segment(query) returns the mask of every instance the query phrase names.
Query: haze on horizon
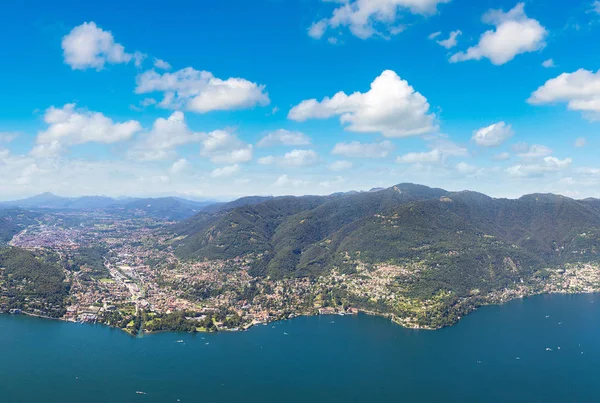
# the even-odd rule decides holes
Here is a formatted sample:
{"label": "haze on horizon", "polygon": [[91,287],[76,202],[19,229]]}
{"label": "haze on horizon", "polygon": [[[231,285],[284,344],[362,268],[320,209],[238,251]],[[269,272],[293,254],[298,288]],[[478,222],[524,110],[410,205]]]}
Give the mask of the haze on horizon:
{"label": "haze on horizon", "polygon": [[0,123],[0,200],[15,200],[48,191],[61,196],[105,195],[113,197],[179,196],[194,199],[230,199],[251,195],[319,195],[392,186],[403,181],[451,190],[469,189],[495,197],[517,198],[529,193],[555,193],[575,198],[600,197],[600,165],[597,160],[600,58],[587,45],[600,39],[600,3],[592,0],[565,3],[558,0],[521,2],[503,0],[469,5],[449,0],[322,1],[223,1],[181,6],[138,13],[140,4],[109,1],[101,5],[86,4],[76,10],[27,0],[8,4],[0,34],[20,39],[5,43],[6,62],[0,68],[5,78]]}

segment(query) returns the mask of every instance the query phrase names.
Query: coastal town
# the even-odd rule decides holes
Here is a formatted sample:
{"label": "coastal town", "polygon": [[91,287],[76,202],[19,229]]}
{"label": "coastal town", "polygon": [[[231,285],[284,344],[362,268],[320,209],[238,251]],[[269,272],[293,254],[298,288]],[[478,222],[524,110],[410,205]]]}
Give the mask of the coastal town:
{"label": "coastal town", "polygon": [[[146,217],[125,219],[100,212],[75,219],[68,213],[55,213],[42,219],[39,225],[31,226],[14,236],[10,244],[33,251],[56,254],[64,272],[64,282],[68,284],[68,295],[60,319],[74,322],[101,323],[122,329],[132,334],[165,330],[200,331],[229,331],[244,330],[256,325],[303,315],[328,314],[355,314],[361,312],[385,316],[405,327],[431,329],[450,324],[480,305],[503,302],[539,293],[567,293],[600,291],[600,267],[588,264],[574,265],[545,270],[543,282],[541,277],[501,290],[483,294],[474,288],[468,297],[458,298],[450,292],[439,292],[424,300],[410,295],[410,288],[428,268],[422,261],[401,265],[385,264],[367,265],[359,261],[355,262],[356,270],[352,273],[343,273],[334,268],[328,274],[313,278],[308,277],[276,279],[252,277],[250,267],[255,257],[251,255],[225,260],[187,262],[179,260],[173,252],[171,234],[164,230],[170,223],[154,221]],[[11,312],[47,316],[43,304],[28,300],[21,308],[13,308]]]}

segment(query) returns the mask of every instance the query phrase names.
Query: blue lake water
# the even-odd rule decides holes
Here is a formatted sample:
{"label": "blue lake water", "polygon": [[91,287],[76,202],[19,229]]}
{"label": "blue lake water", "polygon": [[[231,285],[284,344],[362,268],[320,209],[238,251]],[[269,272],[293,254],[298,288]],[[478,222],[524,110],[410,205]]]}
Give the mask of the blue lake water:
{"label": "blue lake water", "polygon": [[244,333],[197,334],[162,333],[133,338],[120,331],[97,325],[83,325],[19,316],[0,315],[0,402],[361,402],[412,402],[416,401],[475,402],[554,402],[599,401],[600,390],[600,295],[569,295],[539,296],[481,309],[463,319],[455,326],[437,331],[420,331],[404,329],[384,319],[363,315],[306,317],[253,328]]}

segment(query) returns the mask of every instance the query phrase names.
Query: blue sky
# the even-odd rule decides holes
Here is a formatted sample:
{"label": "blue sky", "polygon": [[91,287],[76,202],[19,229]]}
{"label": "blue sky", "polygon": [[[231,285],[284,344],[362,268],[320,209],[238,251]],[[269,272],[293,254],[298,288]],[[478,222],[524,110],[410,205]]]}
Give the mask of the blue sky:
{"label": "blue sky", "polygon": [[597,160],[600,101],[600,56],[592,47],[600,38],[600,1],[533,0],[522,2],[495,0],[266,0],[179,1],[153,8],[146,2],[45,2],[24,0],[4,3],[0,31],[3,38],[1,71],[4,97],[0,100],[0,199],[8,199],[49,191],[64,195],[98,194],[139,196],[176,194],[191,197],[232,197],[250,194],[323,194],[413,182],[455,190],[473,189],[499,197],[514,197],[533,192],[556,192],[575,197],[600,196],[600,164]]}

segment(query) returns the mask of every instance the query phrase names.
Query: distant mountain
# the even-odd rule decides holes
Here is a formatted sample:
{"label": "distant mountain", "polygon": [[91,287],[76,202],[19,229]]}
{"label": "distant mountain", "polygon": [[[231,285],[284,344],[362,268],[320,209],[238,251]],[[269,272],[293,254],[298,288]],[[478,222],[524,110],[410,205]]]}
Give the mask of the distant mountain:
{"label": "distant mountain", "polygon": [[165,197],[161,198],[154,198],[138,199],[127,202],[119,206],[127,211],[141,211],[150,216],[157,218],[171,220],[180,220],[188,218],[197,214],[204,208],[213,204],[213,202],[198,202],[172,197]]}
{"label": "distant mountain", "polygon": [[126,198],[118,199],[102,196],[64,197],[58,196],[51,193],[44,193],[39,195],[19,200],[4,202],[0,202],[0,208],[46,209],[55,210],[110,210],[133,213],[142,213],[158,219],[177,220],[188,218],[196,214],[203,208],[214,203],[210,201],[193,201],[175,197],[147,198]]}
{"label": "distant mountain", "polygon": [[600,259],[600,207],[595,200],[579,201],[562,196],[543,194],[528,195],[516,200],[494,199],[476,192],[453,192],[410,184],[400,184],[384,190],[337,196],[276,198],[256,204],[210,213],[202,213],[173,227],[174,235],[180,237],[175,245],[178,256],[184,259],[227,259],[251,254],[256,257],[252,274],[277,278],[293,276],[315,276],[335,268],[353,271],[358,261],[367,264],[420,262],[429,266],[431,270],[414,292],[430,295],[439,289],[449,289],[461,296],[473,289],[490,290],[512,283],[545,267],[554,267],[566,263]]}
{"label": "distant mountain", "polygon": [[109,197],[99,196],[88,196],[73,198],[58,196],[48,192],[23,199],[12,201],[0,202],[0,207],[14,207],[38,209],[94,209],[107,208],[118,203],[116,200]]}

